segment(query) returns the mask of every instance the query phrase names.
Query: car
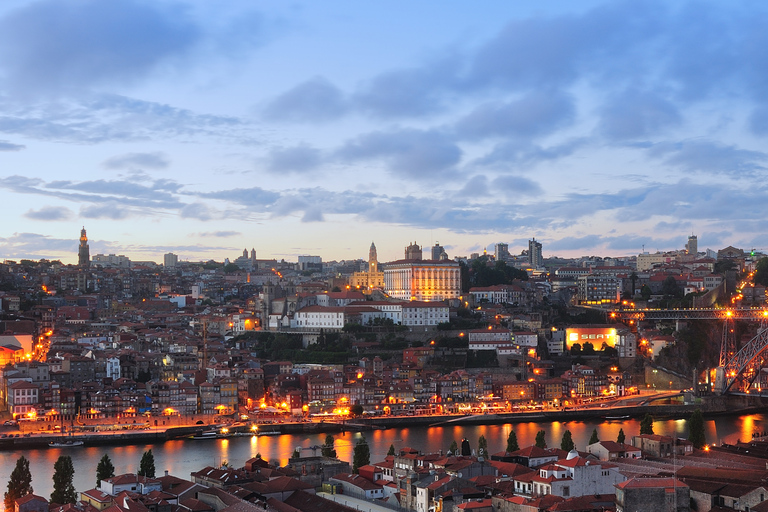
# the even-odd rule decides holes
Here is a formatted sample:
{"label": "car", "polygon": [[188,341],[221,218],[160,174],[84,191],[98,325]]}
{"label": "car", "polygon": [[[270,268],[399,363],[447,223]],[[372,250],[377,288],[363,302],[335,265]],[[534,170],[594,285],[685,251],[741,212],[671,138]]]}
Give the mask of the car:
{"label": "car", "polygon": [[4,422],[4,426],[16,426],[19,424],[15,421],[11,420],[8,420]]}

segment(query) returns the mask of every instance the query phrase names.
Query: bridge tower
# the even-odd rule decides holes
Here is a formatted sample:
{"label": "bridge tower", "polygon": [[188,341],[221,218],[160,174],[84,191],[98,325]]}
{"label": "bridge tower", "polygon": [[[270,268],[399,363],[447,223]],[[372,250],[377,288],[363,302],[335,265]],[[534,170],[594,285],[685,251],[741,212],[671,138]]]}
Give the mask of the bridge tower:
{"label": "bridge tower", "polygon": [[718,394],[724,393],[727,385],[727,377],[725,368],[736,353],[736,348],[734,330],[734,323],[732,319],[732,311],[727,311],[724,320],[720,351],[719,364],[715,371],[715,376],[714,391]]}

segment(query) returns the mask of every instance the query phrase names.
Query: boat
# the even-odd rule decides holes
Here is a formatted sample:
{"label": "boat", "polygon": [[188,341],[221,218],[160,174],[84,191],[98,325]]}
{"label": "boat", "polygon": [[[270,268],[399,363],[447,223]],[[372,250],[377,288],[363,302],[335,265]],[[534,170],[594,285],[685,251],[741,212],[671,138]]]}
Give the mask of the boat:
{"label": "boat", "polygon": [[218,432],[214,431],[207,431],[203,432],[199,432],[191,436],[190,435],[190,439],[197,440],[214,439],[218,438]]}
{"label": "boat", "polygon": [[266,431],[256,431],[256,435],[259,436],[274,436],[281,435],[281,431],[268,430]]}
{"label": "boat", "polygon": [[603,416],[603,419],[610,420],[622,420],[629,419],[630,417],[630,415],[613,416],[605,415],[607,416]]}
{"label": "boat", "polygon": [[84,442],[80,440],[69,439],[71,440],[67,440],[53,441],[48,443],[49,447],[60,448],[83,446]]}

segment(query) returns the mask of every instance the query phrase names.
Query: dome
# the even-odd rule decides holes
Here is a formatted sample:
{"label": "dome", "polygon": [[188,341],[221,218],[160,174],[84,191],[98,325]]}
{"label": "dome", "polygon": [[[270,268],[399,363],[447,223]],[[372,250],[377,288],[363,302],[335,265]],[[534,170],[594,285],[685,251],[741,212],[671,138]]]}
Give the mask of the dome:
{"label": "dome", "polygon": [[566,460],[570,460],[576,458],[580,457],[579,456],[578,452],[574,449],[572,449],[568,454],[566,458]]}

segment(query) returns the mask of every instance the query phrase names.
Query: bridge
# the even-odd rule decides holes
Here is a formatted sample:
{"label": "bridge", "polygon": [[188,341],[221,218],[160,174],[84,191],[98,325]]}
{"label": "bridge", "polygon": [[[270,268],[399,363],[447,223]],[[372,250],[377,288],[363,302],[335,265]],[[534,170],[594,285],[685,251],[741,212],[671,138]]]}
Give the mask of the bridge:
{"label": "bridge", "polygon": [[[749,393],[762,368],[768,363],[768,309],[762,308],[698,308],[666,309],[618,309],[607,314],[612,319],[631,323],[644,320],[724,320],[723,334],[721,343],[719,364],[715,371],[714,391],[719,394],[734,392]],[[731,322],[736,320],[757,321],[761,323],[756,335],[738,351],[730,333],[732,333]]]}

